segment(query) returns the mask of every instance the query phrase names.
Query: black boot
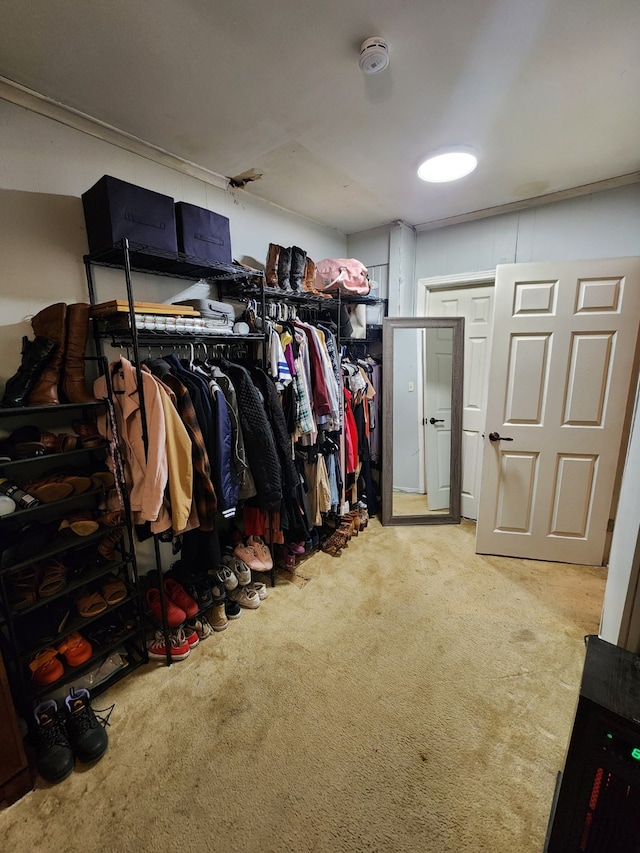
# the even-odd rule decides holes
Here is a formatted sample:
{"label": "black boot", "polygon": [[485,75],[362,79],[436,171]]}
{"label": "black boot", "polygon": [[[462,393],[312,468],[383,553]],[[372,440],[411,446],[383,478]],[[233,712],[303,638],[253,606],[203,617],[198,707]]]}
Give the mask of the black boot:
{"label": "black boot", "polygon": [[293,291],[302,291],[303,287],[306,261],[306,252],[298,247],[294,245],[291,249],[290,283]]}
{"label": "black boot", "polygon": [[63,719],[57,707],[56,701],[51,699],[43,702],[35,709],[34,714],[36,724],[32,734],[37,752],[36,766],[41,776],[47,781],[53,783],[60,782],[70,774],[74,768],[74,758],[71,746],[65,728]]}
{"label": "black boot", "polygon": [[285,248],[281,247],[279,253],[277,273],[278,275],[278,284],[281,289],[290,293],[292,289],[290,281],[291,261],[292,252],[291,247]]}
{"label": "black boot", "polygon": [[85,688],[72,689],[65,699],[67,714],[66,722],[68,736],[76,758],[85,763],[96,761],[102,757],[108,748],[108,736],[104,727],[98,720],[90,703],[90,692]]}
{"label": "black boot", "polygon": [[56,346],[55,342],[43,337],[36,337],[32,342],[24,335],[22,351],[22,361],[17,373],[7,381],[3,398],[0,402],[0,406],[8,408],[22,407],[27,405],[29,394],[39,379],[50,358]]}

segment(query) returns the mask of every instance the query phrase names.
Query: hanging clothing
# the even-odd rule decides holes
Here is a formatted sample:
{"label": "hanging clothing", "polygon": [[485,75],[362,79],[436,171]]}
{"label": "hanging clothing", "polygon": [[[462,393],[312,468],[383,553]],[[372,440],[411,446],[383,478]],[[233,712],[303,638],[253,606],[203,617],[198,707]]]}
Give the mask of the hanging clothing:
{"label": "hanging clothing", "polygon": [[[171,526],[170,518],[163,504],[168,477],[168,463],[166,453],[166,435],[164,411],[158,387],[152,375],[142,373],[142,387],[147,421],[148,447],[146,453],[143,439],[141,410],[135,368],[126,358],[122,357],[109,366],[113,391],[113,401],[126,467],[127,481],[134,524],[157,521],[167,529]],[[106,376],[100,376],[93,384],[94,395],[99,399],[107,396]],[[102,436],[109,438],[110,431],[104,413],[98,416],[98,428]]]}

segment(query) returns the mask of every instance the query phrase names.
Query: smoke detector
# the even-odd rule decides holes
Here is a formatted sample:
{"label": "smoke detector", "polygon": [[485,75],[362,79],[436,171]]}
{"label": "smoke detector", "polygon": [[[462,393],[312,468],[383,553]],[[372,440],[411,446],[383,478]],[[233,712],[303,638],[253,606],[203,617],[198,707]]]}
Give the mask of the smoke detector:
{"label": "smoke detector", "polygon": [[370,75],[379,73],[387,68],[389,64],[388,44],[382,38],[376,37],[372,37],[365,40],[362,44],[360,49],[359,66],[363,73]]}

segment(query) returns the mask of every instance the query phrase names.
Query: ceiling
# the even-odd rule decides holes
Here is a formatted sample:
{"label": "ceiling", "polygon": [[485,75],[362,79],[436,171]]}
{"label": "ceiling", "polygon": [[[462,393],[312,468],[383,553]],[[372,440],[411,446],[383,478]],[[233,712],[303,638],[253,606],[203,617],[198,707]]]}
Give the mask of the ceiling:
{"label": "ceiling", "polygon": [[[221,175],[235,176],[253,168],[263,176],[246,185],[246,191],[349,234],[396,220],[419,225],[640,171],[640,2],[636,0],[398,0],[112,0],[102,3],[79,0],[3,0],[0,15],[0,75]],[[416,178],[416,169],[428,151],[452,144],[473,146],[480,165],[471,176],[450,184],[426,184]],[[389,43],[390,67],[378,75],[365,76],[358,67],[359,45],[369,36],[380,36]]]}

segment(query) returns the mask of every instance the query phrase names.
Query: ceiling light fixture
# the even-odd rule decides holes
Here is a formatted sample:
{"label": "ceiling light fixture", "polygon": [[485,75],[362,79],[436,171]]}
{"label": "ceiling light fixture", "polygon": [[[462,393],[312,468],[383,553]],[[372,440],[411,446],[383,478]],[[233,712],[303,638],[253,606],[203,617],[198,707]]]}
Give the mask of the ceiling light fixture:
{"label": "ceiling light fixture", "polygon": [[456,148],[433,155],[422,163],[418,169],[418,176],[424,181],[437,183],[457,180],[469,174],[477,167],[477,157],[468,149]]}
{"label": "ceiling light fixture", "polygon": [[389,64],[388,44],[382,38],[376,37],[372,37],[365,40],[362,44],[360,50],[359,66],[363,73],[370,75],[379,73],[387,68]]}

